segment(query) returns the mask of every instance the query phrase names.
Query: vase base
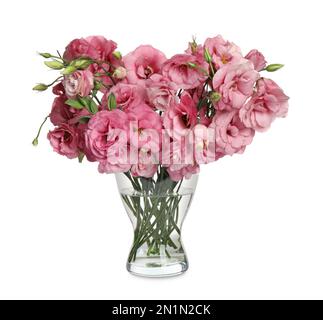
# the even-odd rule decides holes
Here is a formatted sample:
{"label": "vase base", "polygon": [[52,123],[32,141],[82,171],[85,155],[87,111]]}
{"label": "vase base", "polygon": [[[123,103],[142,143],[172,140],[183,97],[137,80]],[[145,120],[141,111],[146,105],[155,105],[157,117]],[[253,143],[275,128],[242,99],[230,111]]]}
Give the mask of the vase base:
{"label": "vase base", "polygon": [[183,274],[188,268],[188,263],[185,261],[180,261],[173,263],[165,264],[161,264],[159,259],[157,263],[153,258],[149,259],[145,258],[143,262],[145,262],[140,264],[136,263],[127,263],[127,270],[132,274],[137,276],[146,277],[157,278],[177,276]]}

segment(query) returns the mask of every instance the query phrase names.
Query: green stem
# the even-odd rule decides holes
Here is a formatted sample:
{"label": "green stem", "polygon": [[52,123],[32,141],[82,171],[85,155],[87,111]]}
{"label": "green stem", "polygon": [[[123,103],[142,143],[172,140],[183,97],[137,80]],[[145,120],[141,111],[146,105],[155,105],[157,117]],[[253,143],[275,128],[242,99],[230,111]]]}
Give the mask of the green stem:
{"label": "green stem", "polygon": [[41,132],[43,126],[46,122],[49,117],[49,116],[50,115],[46,116],[44,120],[41,124],[38,130],[38,132],[32,143],[34,146],[38,145],[38,139]]}

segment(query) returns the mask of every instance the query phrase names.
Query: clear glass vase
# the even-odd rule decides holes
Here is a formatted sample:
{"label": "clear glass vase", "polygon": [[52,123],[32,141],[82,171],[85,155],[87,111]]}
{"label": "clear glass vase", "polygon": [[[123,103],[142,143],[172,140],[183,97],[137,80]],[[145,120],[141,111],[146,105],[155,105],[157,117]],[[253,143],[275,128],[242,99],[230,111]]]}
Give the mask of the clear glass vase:
{"label": "clear glass vase", "polygon": [[179,181],[172,181],[169,177],[165,168],[159,167],[157,173],[151,178],[134,177],[130,172],[116,174],[116,178],[120,194],[125,208],[131,220],[134,230],[134,237],[127,263],[127,270],[133,274],[148,277],[161,277],[178,275],[184,272],[188,269],[188,262],[181,239],[181,230],[183,221],[191,203],[198,179],[198,174],[194,175],[189,179],[183,179]]}

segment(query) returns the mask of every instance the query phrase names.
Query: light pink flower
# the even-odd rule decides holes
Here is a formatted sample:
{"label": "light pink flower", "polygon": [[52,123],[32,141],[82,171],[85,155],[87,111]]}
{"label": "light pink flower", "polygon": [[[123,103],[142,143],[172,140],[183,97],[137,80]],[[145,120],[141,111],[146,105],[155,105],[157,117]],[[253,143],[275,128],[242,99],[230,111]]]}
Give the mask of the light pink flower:
{"label": "light pink flower", "polygon": [[172,82],[176,84],[178,89],[192,89],[197,87],[206,80],[207,76],[207,72],[208,66],[204,60],[202,61],[196,56],[189,54],[177,54],[165,62],[162,68],[162,72],[163,76],[168,78]]}
{"label": "light pink flower", "polygon": [[176,137],[180,136],[184,136],[188,134],[190,130],[189,129],[193,128],[197,122],[197,108],[196,104],[190,95],[186,91],[182,95],[179,103],[173,103],[171,107],[167,110],[164,116],[164,126],[170,136]]}
{"label": "light pink flower", "polygon": [[269,79],[263,78],[257,81],[257,89],[252,98],[240,109],[239,114],[241,120],[246,127],[254,129],[258,131],[264,131],[269,128],[271,124],[276,117],[283,117],[287,115],[288,109],[288,96],[286,96],[281,88],[273,81]]}
{"label": "light pink flower", "polygon": [[118,109],[116,109],[112,111],[104,110],[96,113],[88,123],[88,129],[85,136],[85,140],[86,146],[91,153],[93,158],[99,161],[99,172],[104,173],[122,172],[130,170],[130,165],[128,162],[128,158],[127,133],[129,128],[128,117],[126,113]]}
{"label": "light pink flower", "polygon": [[140,149],[138,153],[138,159],[137,163],[132,165],[131,167],[131,171],[132,175],[137,177],[139,176],[143,177],[148,178],[152,177],[157,171],[158,167],[158,158],[156,158],[156,154],[152,153],[149,151],[145,149]]}
{"label": "light pink flower", "polygon": [[64,123],[49,132],[47,136],[54,151],[71,159],[78,157],[79,153],[78,145],[79,139],[77,130],[72,126]]}
{"label": "light pink flower", "polygon": [[160,73],[161,67],[166,59],[165,55],[160,51],[149,45],[142,45],[137,48],[132,52],[126,55],[123,60],[125,67],[127,70],[127,79],[129,83],[136,84],[145,80],[149,78],[156,73]]}
{"label": "light pink flower", "polygon": [[174,85],[167,79],[157,74],[153,74],[146,84],[147,86],[147,93],[148,101],[150,105],[158,110],[166,111],[175,100],[176,91]]}
{"label": "light pink flower", "polygon": [[225,110],[230,111],[234,109],[240,109],[249,97],[253,94],[253,90],[255,83],[259,78],[259,73],[255,71],[253,66],[251,62],[244,60],[244,62],[237,64],[229,64],[219,69],[216,73],[213,79],[212,86],[213,84],[213,90],[219,92],[221,95],[221,100],[214,106],[220,110]]}
{"label": "light pink flower", "polygon": [[219,35],[213,38],[207,38],[203,46],[208,50],[212,57],[214,63],[217,69],[229,63],[237,63],[242,59],[242,55],[241,50],[238,46],[231,42],[224,40],[221,35]]}
{"label": "light pink flower", "polygon": [[126,111],[141,104],[142,104],[145,99],[145,92],[144,88],[139,85],[133,85],[125,83],[120,82],[114,86],[108,91],[107,90],[102,99],[102,105],[105,109],[107,106],[109,94],[113,93],[115,95],[117,103],[118,108],[123,109],[121,110]]}
{"label": "light pink flower", "polygon": [[153,152],[158,152],[160,148],[160,135],[162,127],[162,121],[160,116],[155,112],[147,105],[141,104],[136,107],[132,108],[128,113],[128,117],[130,122],[130,143],[137,148],[144,148],[145,150],[149,150]]}
{"label": "light pink flower", "polygon": [[263,70],[266,66],[267,62],[266,62],[265,58],[262,53],[255,49],[252,50],[244,57],[253,63],[255,70],[259,71]]}
{"label": "light pink flower", "polygon": [[73,73],[64,77],[64,81],[63,82],[65,90],[66,96],[72,99],[79,95],[83,97],[89,95],[93,87],[94,82],[94,78],[92,73],[88,70],[82,70],[80,71],[76,71]]}
{"label": "light pink flower", "polygon": [[251,143],[253,139],[255,133],[253,129],[247,128],[244,125],[239,119],[238,112],[234,111],[228,112],[224,112],[218,111],[215,117],[213,122],[210,127],[215,127],[216,133],[215,132],[216,140],[216,150],[219,155],[232,155],[236,153],[244,153],[245,147]]}

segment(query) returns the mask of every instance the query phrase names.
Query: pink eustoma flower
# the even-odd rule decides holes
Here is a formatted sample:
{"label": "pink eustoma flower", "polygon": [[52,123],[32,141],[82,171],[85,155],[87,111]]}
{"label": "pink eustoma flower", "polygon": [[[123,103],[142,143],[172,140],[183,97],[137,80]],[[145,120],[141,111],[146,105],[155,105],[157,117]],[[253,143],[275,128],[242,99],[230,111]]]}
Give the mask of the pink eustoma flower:
{"label": "pink eustoma flower", "polygon": [[197,122],[197,108],[196,104],[190,95],[186,91],[182,95],[179,103],[173,103],[171,107],[167,110],[164,116],[164,121],[163,119],[164,126],[170,136],[176,137],[183,136],[187,135]]}
{"label": "pink eustoma flower", "polygon": [[256,91],[251,99],[240,109],[239,114],[241,120],[246,127],[254,129],[258,131],[264,131],[268,129],[276,117],[283,117],[287,115],[288,109],[288,101],[289,97],[285,95],[282,89],[273,81],[269,79],[263,78],[257,81]]}
{"label": "pink eustoma flower", "polygon": [[78,145],[79,141],[78,133],[75,127],[64,123],[49,132],[47,136],[54,151],[71,159],[78,157],[79,153]]}
{"label": "pink eustoma flower", "polygon": [[237,63],[243,58],[241,50],[238,46],[231,42],[225,40],[219,35],[213,38],[207,38],[203,46],[208,50],[217,69],[218,69],[225,65],[229,63]]}
{"label": "pink eustoma flower", "polygon": [[92,153],[92,157],[99,162],[99,172],[104,173],[124,172],[129,170],[130,166],[128,162],[128,148],[127,144],[128,140],[128,131],[129,127],[127,114],[120,110],[116,109],[112,111],[103,110],[97,113],[92,117],[88,124],[88,129],[85,136],[85,143],[88,150]]}
{"label": "pink eustoma flower", "polygon": [[266,62],[265,58],[262,53],[255,49],[252,50],[244,57],[253,63],[255,70],[259,71],[263,70],[266,66],[267,62]]}
{"label": "pink eustoma flower", "polygon": [[245,60],[244,62],[237,64],[229,64],[219,69],[216,73],[212,81],[213,89],[221,94],[221,100],[216,103],[215,107],[220,110],[224,110],[229,111],[236,109],[240,109],[246,101],[253,93],[253,89],[256,82],[260,77],[258,72],[254,68],[251,62]]}
{"label": "pink eustoma flower", "polygon": [[153,75],[153,74],[160,73],[161,67],[165,60],[166,60],[166,56],[160,51],[149,45],[142,45],[137,48],[132,52],[126,55],[123,60],[124,61],[124,65],[127,71],[127,79],[129,83],[134,84],[143,83]]}
{"label": "pink eustoma flower", "polygon": [[84,97],[90,94],[90,93],[93,88],[94,82],[94,78],[92,73],[88,70],[82,70],[80,71],[76,71],[73,73],[64,77],[64,81],[63,82],[66,96],[72,99],[73,99],[78,95],[82,97]]}
{"label": "pink eustoma flower", "polygon": [[196,55],[186,54],[177,54],[165,62],[163,66],[162,71],[163,76],[169,79],[169,80],[177,85],[177,89],[192,89],[197,87],[206,80],[207,76],[207,71],[208,67],[207,63],[203,59],[203,63]]}
{"label": "pink eustoma flower", "polygon": [[237,111],[225,112],[227,111],[222,112],[218,111],[211,126],[216,130],[215,134],[216,140],[216,150],[219,154],[228,155],[232,155],[236,153],[243,153],[247,145],[248,145],[252,142],[255,132],[253,129],[247,128],[245,126],[240,120]]}

